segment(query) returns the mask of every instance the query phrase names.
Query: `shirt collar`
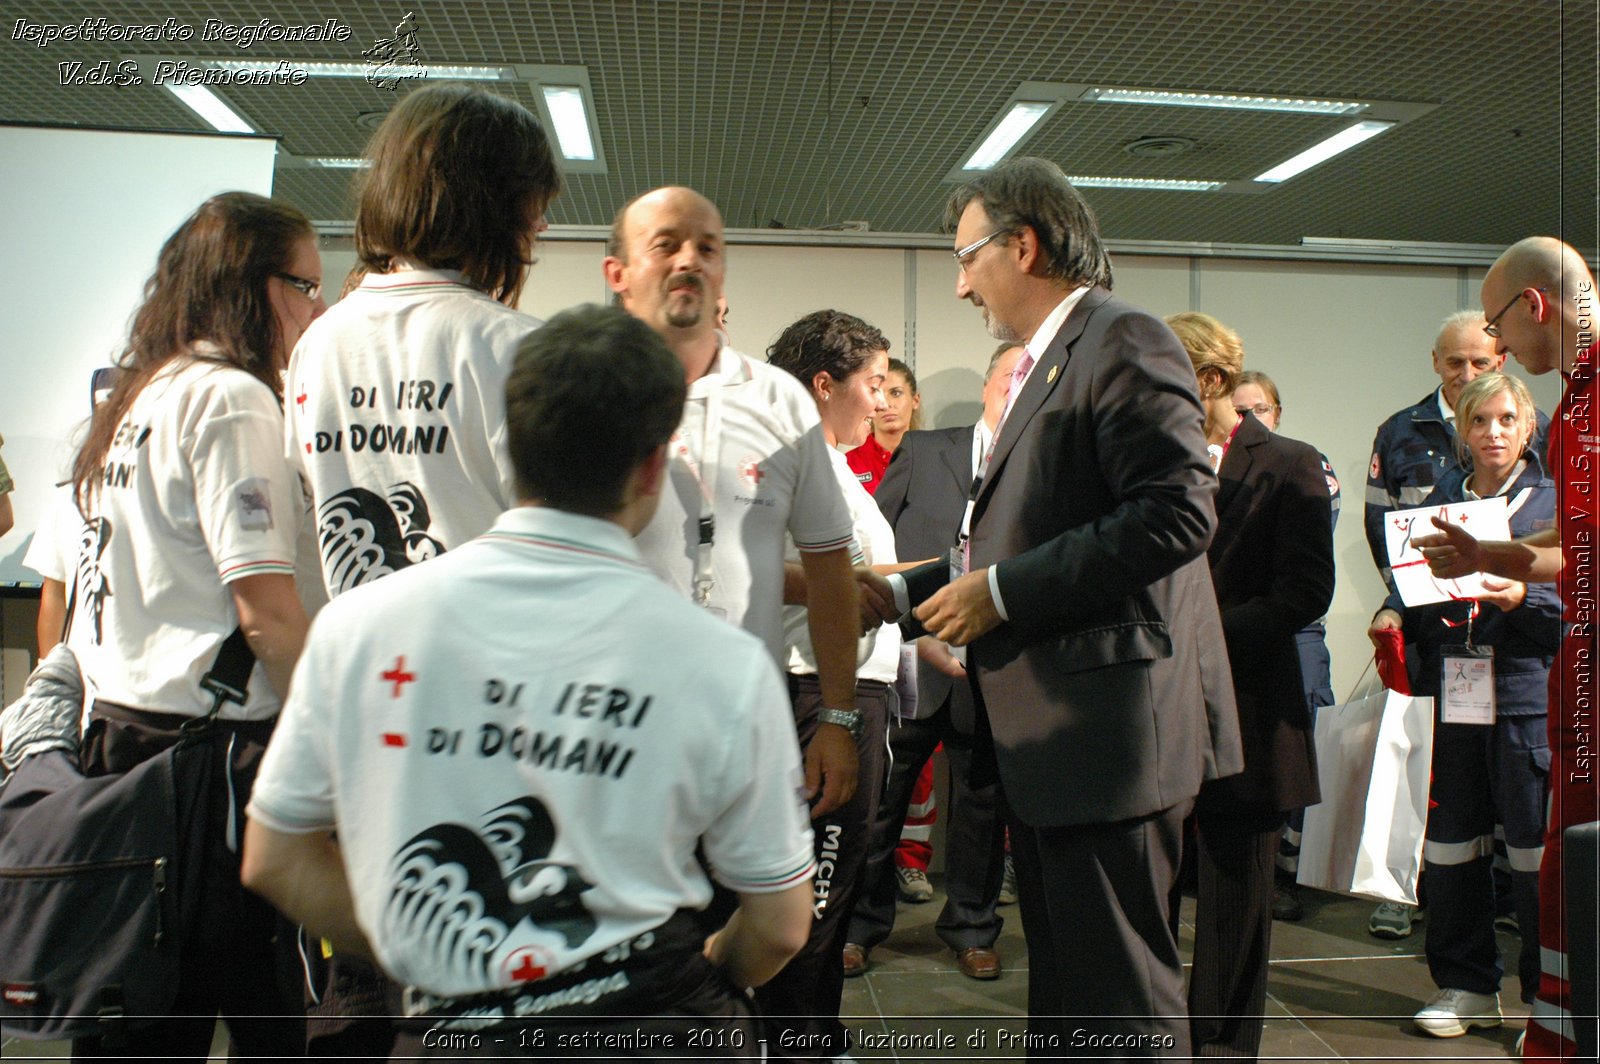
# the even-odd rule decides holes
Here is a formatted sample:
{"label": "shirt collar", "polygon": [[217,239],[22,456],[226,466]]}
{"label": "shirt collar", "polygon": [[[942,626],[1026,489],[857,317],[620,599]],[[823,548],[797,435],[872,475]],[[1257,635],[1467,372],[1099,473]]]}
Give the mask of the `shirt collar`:
{"label": "shirt collar", "polygon": [[1441,417],[1446,423],[1453,425],[1455,420],[1455,412],[1446,399],[1443,393],[1443,385],[1436,392],[1437,403]]}
{"label": "shirt collar", "polygon": [[501,514],[484,537],[522,543],[532,546],[574,551],[603,556],[615,561],[641,566],[643,562],[634,541],[625,529],[611,521],[542,506],[516,506]]}
{"label": "shirt collar", "polygon": [[1090,286],[1083,285],[1070,292],[1047,316],[1026,344],[1027,350],[1033,354],[1036,363],[1053,341],[1072,310],[1090,290]]}
{"label": "shirt collar", "polygon": [[1511,470],[1499,489],[1488,495],[1480,495],[1471,488],[1472,478],[1471,473],[1467,476],[1462,485],[1464,495],[1470,501],[1501,496],[1508,494],[1526,470],[1528,465],[1527,459],[1521,459]]}
{"label": "shirt collar", "polygon": [[751,378],[751,372],[743,355],[726,344],[721,344],[717,355],[710,370],[688,386],[688,399],[705,398],[713,387],[728,387],[743,383]]}
{"label": "shirt collar", "polygon": [[463,272],[451,269],[398,269],[386,274],[368,273],[362,279],[359,289],[370,291],[392,291],[400,289],[453,285],[471,288]]}

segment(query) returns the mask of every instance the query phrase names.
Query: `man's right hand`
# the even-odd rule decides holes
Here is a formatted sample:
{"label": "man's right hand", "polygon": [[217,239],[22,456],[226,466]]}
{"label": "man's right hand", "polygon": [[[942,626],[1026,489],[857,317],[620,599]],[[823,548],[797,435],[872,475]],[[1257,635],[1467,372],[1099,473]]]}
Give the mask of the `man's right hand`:
{"label": "man's right hand", "polygon": [[859,765],[855,741],[849,730],[841,725],[825,723],[819,725],[804,753],[803,762],[807,800],[815,798],[811,813],[814,820],[826,815],[849,801],[856,789]]}

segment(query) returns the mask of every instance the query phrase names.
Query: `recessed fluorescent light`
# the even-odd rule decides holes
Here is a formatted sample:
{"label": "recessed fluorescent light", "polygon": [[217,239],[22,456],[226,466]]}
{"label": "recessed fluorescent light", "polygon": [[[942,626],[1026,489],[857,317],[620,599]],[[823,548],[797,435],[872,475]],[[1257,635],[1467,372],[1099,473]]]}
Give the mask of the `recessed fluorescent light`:
{"label": "recessed fluorescent light", "polygon": [[592,161],[596,158],[593,138],[591,134],[582,91],[578,87],[542,85],[542,94],[552,121],[563,157],[573,160]]}
{"label": "recessed fluorescent light", "polygon": [[210,89],[204,86],[166,83],[164,87],[214,128],[222,132],[253,133],[258,131],[248,121],[238,114]]}
{"label": "recessed fluorescent light", "polygon": [[1048,102],[1018,102],[1013,104],[1005,117],[962,165],[962,170],[981,170],[990,169],[1003,159],[1033,128],[1054,105]]}
{"label": "recessed fluorescent light", "polygon": [[[242,60],[210,60],[205,65],[218,69],[240,71],[275,70],[282,63],[292,70],[304,71],[308,76],[338,78],[365,78],[376,68],[370,64],[301,60],[274,60],[270,62]],[[437,80],[477,80],[492,81],[505,80],[504,68],[490,66],[422,64],[427,78]]]}
{"label": "recessed fluorescent light", "polygon": [[1282,182],[1331,158],[1354,147],[1396,125],[1393,121],[1369,121],[1357,123],[1324,140],[1258,176],[1253,180],[1266,183]]}
{"label": "recessed fluorescent light", "polygon": [[1175,92],[1139,89],[1091,88],[1081,95],[1082,101],[1200,107],[1339,115],[1360,113],[1368,109],[1367,104],[1357,102],[1301,98],[1192,92]]}
{"label": "recessed fluorescent light", "polygon": [[365,168],[370,165],[366,159],[359,157],[307,157],[304,161],[311,166],[335,169],[348,169]]}
{"label": "recessed fluorescent light", "polygon": [[1142,190],[1191,191],[1210,191],[1220,188],[1225,183],[1217,181],[1080,176],[1069,176],[1068,180],[1076,187],[1135,189]]}

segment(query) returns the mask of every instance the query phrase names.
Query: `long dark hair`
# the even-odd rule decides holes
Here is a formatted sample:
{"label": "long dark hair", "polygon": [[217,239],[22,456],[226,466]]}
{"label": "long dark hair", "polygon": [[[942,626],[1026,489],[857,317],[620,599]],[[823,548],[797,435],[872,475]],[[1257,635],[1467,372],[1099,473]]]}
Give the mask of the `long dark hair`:
{"label": "long dark hair", "polygon": [[213,358],[248,372],[281,396],[280,333],[267,282],[290,261],[296,241],[315,235],[309,219],[295,207],[247,192],[227,192],[205,201],[162,245],[154,273],[145,284],[144,301],[134,315],[126,348],[118,359],[116,381],[109,397],[95,410],[86,439],[74,462],[73,479],[79,510],[89,510],[114,436],[134,399],[161,369],[202,339],[219,348]]}
{"label": "long dark hair", "polygon": [[357,256],[371,273],[389,273],[396,257],[412,258],[430,268],[460,270],[472,286],[515,308],[532,259],[532,220],[543,213],[561,190],[561,179],[547,138],[537,118],[519,103],[470,86],[442,84],[415,90],[397,105],[371,138],[366,153],[372,168],[360,177],[355,232]]}

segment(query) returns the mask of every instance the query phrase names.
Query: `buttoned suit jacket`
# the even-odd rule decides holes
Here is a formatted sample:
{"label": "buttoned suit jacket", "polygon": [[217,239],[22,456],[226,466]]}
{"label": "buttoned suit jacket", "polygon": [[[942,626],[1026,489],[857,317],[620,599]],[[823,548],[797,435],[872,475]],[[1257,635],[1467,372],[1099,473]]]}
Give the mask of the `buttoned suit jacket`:
{"label": "buttoned suit jacket", "polygon": [[1335,591],[1331,515],[1319,453],[1307,444],[1271,433],[1250,414],[1239,424],[1218,471],[1217,530],[1207,551],[1219,603],[1237,699],[1245,763],[1243,773],[1207,785],[1201,800],[1208,808],[1215,797],[1234,809],[1285,811],[1320,801],[1309,711],[1305,703],[1296,632],[1325,613]]}
{"label": "buttoned suit jacket", "polygon": [[[896,554],[901,560],[946,559],[957,538],[973,478],[971,450],[976,425],[953,428],[907,432],[902,438],[873,498],[895,532]],[[952,725],[963,735],[973,734],[973,698],[968,684],[957,681],[918,658],[917,667],[917,701],[931,713],[949,699]]]}
{"label": "buttoned suit jacket", "polygon": [[976,501],[970,546],[973,569],[999,564],[998,585],[1010,619],[970,645],[969,662],[992,735],[999,775],[1014,813],[1038,828],[1106,823],[1154,814],[1194,798],[1204,778],[1230,775],[1242,768],[1237,719],[1220,618],[1204,552],[1214,532],[1216,479],[1208,464],[1193,365],[1163,322],[1096,287],[1084,294],[1036,363],[1004,422]]}

